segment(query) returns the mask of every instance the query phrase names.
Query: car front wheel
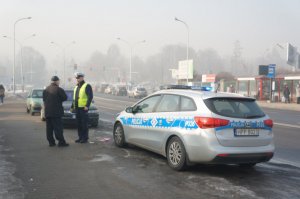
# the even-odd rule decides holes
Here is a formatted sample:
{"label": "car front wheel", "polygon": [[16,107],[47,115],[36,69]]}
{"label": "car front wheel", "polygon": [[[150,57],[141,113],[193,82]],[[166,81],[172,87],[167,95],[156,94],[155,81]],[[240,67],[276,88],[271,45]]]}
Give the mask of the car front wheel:
{"label": "car front wheel", "polygon": [[184,170],[186,167],[186,151],[182,141],[181,142],[180,138],[176,136],[177,137],[170,138],[172,139],[168,142],[167,149],[167,157],[168,165],[173,169],[179,171]]}
{"label": "car front wheel", "polygon": [[123,125],[122,127],[121,123],[117,123],[114,128],[113,135],[115,144],[119,147],[124,147],[126,145],[124,132]]}

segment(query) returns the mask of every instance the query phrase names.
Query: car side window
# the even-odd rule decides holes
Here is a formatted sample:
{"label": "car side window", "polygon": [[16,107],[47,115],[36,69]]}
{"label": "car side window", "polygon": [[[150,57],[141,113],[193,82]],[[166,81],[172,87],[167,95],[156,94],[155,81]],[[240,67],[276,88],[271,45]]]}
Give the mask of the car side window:
{"label": "car side window", "polygon": [[193,99],[186,97],[181,96],[181,103],[180,110],[183,111],[196,111],[197,109],[195,104],[193,100]]}
{"label": "car side window", "polygon": [[157,95],[150,97],[144,100],[135,106],[134,109],[137,113],[148,113],[153,112],[153,110],[155,106],[161,97],[160,95]]}
{"label": "car side window", "polygon": [[156,110],[156,112],[175,112],[179,110],[179,106],[180,96],[176,95],[164,95],[161,101],[157,107]]}

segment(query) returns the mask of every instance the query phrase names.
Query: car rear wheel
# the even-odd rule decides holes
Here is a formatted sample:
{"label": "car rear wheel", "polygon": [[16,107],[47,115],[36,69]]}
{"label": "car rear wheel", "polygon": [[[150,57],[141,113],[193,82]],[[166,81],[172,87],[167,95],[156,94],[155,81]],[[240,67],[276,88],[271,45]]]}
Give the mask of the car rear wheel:
{"label": "car rear wheel", "polygon": [[115,144],[119,147],[125,147],[126,144],[125,139],[124,131],[123,126],[119,123],[117,123],[114,128],[113,135]]}
{"label": "car rear wheel", "polygon": [[167,157],[168,165],[173,169],[179,171],[184,170],[186,167],[186,151],[182,141],[181,142],[180,138],[176,136],[177,137],[170,138],[172,139],[168,142],[167,149]]}
{"label": "car rear wheel", "polygon": [[98,127],[98,121],[94,123],[93,122],[92,127],[96,127],[94,128]]}

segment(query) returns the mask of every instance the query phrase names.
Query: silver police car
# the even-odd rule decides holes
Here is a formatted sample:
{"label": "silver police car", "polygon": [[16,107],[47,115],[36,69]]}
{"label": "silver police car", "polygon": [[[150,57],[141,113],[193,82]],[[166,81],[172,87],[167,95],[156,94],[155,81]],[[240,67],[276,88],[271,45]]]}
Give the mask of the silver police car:
{"label": "silver police car", "polygon": [[253,167],[257,163],[269,161],[273,157],[274,149],[273,134],[272,132],[273,122],[259,107],[253,98],[245,97],[237,94],[225,93],[219,93],[186,89],[172,89],[159,91],[141,100],[132,106],[120,113],[116,119],[113,132],[115,144],[120,147],[124,147],[127,143],[135,145],[162,155],[166,157],[170,167],[176,170],[183,170],[187,166],[195,163],[218,164],[236,164],[246,167]]}

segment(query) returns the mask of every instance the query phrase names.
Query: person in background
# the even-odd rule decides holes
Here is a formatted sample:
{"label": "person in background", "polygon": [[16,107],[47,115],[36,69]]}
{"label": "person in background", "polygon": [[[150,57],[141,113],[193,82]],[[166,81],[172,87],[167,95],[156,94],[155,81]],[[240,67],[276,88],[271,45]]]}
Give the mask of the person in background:
{"label": "person in background", "polygon": [[53,137],[53,131],[55,135],[55,137],[58,141],[58,146],[61,147],[66,147],[70,145],[65,141],[63,134],[63,128],[62,117],[64,113],[64,111],[62,103],[67,100],[67,96],[65,92],[62,88],[59,87],[59,83],[60,83],[59,79],[56,75],[51,78],[51,84],[44,90],[43,95],[43,99],[45,110],[46,125],[46,129],[47,139],[49,143],[49,146],[52,147],[56,145],[55,140]]}
{"label": "person in background", "polygon": [[71,109],[71,111],[75,110],[76,112],[77,123],[78,129],[78,139],[74,142],[79,143],[87,143],[89,138],[88,119],[89,121],[88,114],[89,108],[92,102],[93,98],[93,91],[91,85],[85,82],[84,79],[84,74],[79,72],[74,74],[77,81],[77,85],[74,89],[73,99],[73,103]]}
{"label": "person in background", "polygon": [[300,104],[300,83],[298,83],[296,87],[296,94],[297,104]]}
{"label": "person in background", "polygon": [[285,99],[285,103],[290,103],[290,91],[287,84],[285,84],[285,87],[283,93]]}
{"label": "person in background", "polygon": [[5,93],[5,89],[3,85],[1,83],[0,85],[0,104],[1,106],[4,102]]}

